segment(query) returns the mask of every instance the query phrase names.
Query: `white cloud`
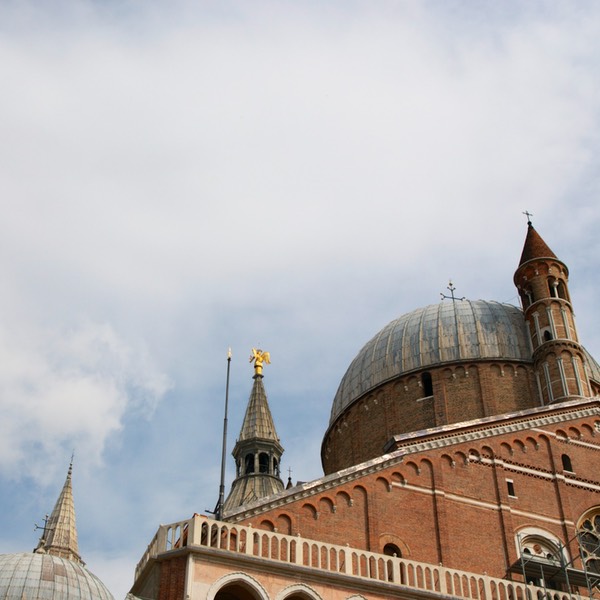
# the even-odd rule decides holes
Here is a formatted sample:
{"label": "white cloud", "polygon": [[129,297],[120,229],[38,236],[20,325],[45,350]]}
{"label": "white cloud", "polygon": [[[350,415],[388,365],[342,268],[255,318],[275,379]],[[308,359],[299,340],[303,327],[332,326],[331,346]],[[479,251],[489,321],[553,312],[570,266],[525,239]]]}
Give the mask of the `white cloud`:
{"label": "white cloud", "polygon": [[[0,477],[36,481],[32,496],[60,489],[71,449],[77,450],[75,491],[82,538],[97,545],[91,554],[81,545],[88,564],[129,582],[134,567],[106,557],[118,546],[143,551],[157,524],[214,506],[218,471],[225,350],[234,347],[229,441],[236,437],[252,380],[245,353],[261,343],[274,357],[264,380],[285,451],[282,467],[301,480],[319,473],[318,448],[336,386],[355,353],[385,322],[419,306],[436,302],[452,276],[461,296],[516,301],[512,278],[524,239],[524,209],[531,210],[540,233],[570,268],[581,338],[592,351],[600,335],[595,317],[597,252],[598,206],[600,8],[595,4],[431,2],[423,3],[373,2],[100,2],[0,2],[0,131],[0,418]],[[11,522],[16,509],[4,497],[1,513]],[[39,499],[39,511],[48,510],[55,498]]]}
{"label": "white cloud", "polygon": [[74,328],[50,330],[28,328],[21,322],[18,328],[6,325],[2,330],[0,340],[0,412],[4,431],[0,441],[0,468],[3,475],[32,477],[45,485],[57,477],[56,466],[60,465],[62,471],[71,450],[76,451],[80,469],[86,470],[101,465],[104,448],[110,436],[120,431],[126,411],[132,410],[147,418],[151,416],[157,403],[169,389],[169,380],[152,363],[143,348],[133,348],[120,339],[109,325],[86,322]]}

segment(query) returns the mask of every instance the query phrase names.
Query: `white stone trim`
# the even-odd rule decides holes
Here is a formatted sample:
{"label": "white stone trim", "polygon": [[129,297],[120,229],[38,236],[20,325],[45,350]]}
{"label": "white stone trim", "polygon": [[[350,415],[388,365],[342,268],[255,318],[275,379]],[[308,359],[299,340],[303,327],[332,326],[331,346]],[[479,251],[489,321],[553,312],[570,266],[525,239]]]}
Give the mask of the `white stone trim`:
{"label": "white stone trim", "polygon": [[241,571],[233,572],[221,577],[211,585],[206,596],[206,600],[213,600],[221,589],[230,584],[238,582],[242,582],[252,589],[257,594],[261,600],[270,600],[267,592],[258,580],[251,576]]}
{"label": "white stone trim", "polygon": [[284,600],[289,596],[295,593],[299,593],[303,594],[307,596],[313,600],[323,600],[321,596],[317,592],[307,585],[303,583],[295,584],[288,586],[282,590],[278,593],[275,600]]}

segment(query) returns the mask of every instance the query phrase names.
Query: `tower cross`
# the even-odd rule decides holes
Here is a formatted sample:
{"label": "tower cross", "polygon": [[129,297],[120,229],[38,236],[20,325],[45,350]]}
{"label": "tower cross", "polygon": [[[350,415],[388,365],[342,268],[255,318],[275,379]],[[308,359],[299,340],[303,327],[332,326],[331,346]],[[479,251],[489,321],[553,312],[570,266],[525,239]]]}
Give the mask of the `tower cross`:
{"label": "tower cross", "polygon": [[448,287],[447,288],[450,292],[450,296],[443,294],[445,293],[440,293],[442,300],[445,299],[451,299],[453,302],[457,300],[465,300],[465,297],[457,298],[454,293],[456,288],[455,287],[451,280],[450,279]]}
{"label": "tower cross", "polygon": [[527,216],[528,222],[527,220],[528,225],[532,225],[531,218],[533,215],[533,214],[526,210],[527,211],[523,211],[522,215],[523,214]]}

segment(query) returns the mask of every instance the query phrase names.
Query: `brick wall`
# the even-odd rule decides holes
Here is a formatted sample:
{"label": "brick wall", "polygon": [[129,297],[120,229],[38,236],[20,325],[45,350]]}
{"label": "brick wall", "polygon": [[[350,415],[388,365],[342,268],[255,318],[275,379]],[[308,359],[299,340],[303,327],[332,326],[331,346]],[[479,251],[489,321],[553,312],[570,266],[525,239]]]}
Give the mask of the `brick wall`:
{"label": "brick wall", "polygon": [[[597,466],[600,455],[600,434],[596,433],[594,419],[567,422],[560,426],[492,436],[483,440],[453,445],[434,451],[407,454],[400,464],[340,485],[321,493],[313,494],[244,521],[260,528],[283,527],[282,532],[323,541],[381,552],[386,543],[394,543],[406,558],[502,577],[517,558],[516,537],[521,528],[534,527],[560,539],[568,547],[572,556],[579,555],[574,539],[577,521],[586,510],[600,504],[600,477]],[[565,471],[562,454],[568,455],[573,472]],[[508,480],[512,483],[513,493],[509,495]]]}
{"label": "brick wall", "polygon": [[325,473],[332,473],[381,455],[386,444],[394,435],[535,407],[539,405],[539,396],[531,364],[482,362],[482,363],[465,364],[429,370],[433,385],[433,396],[425,396],[420,373],[388,382],[348,407],[326,434],[322,450],[322,460]]}

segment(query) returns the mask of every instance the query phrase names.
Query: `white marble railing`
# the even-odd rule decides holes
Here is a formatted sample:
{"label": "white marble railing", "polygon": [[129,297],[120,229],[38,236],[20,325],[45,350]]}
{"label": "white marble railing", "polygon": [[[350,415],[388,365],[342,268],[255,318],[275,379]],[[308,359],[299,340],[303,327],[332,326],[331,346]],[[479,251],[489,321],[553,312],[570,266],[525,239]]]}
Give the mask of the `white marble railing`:
{"label": "white marble railing", "polygon": [[162,553],[184,547],[202,547],[213,548],[260,558],[265,560],[283,562],[365,579],[373,579],[460,598],[479,600],[573,600],[588,597],[570,593],[547,589],[512,581],[366,551],[350,547],[324,543],[296,536],[291,536],[213,520],[196,514],[192,519],[160,527],[136,568],[136,580],[148,561]]}

